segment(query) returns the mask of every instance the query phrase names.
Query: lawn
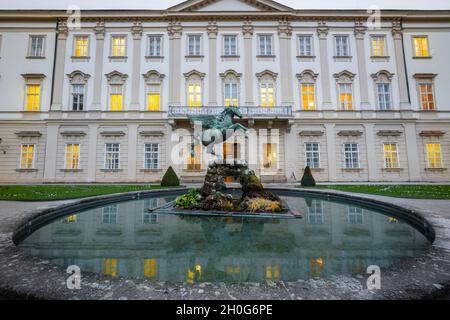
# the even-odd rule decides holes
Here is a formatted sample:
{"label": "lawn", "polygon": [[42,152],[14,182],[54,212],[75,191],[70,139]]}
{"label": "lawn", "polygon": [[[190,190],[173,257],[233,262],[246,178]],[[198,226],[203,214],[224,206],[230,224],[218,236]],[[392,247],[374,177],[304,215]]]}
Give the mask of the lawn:
{"label": "lawn", "polygon": [[90,185],[0,185],[0,200],[34,201],[42,201],[59,200],[80,198],[92,196],[116,193],[134,191],[142,191],[162,188],[158,185],[123,185],[119,184],[103,185],[98,185],[92,184]]}
{"label": "lawn", "polygon": [[316,188],[331,189],[352,192],[372,194],[395,197],[423,199],[450,199],[450,185],[404,185],[399,185],[317,185]]}

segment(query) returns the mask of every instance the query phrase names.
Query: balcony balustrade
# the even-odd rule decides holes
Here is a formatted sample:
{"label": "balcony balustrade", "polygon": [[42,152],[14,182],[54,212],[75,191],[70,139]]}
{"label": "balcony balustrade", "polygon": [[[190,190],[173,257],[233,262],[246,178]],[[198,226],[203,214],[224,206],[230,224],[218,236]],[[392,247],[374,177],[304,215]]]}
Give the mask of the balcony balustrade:
{"label": "balcony balustrade", "polygon": [[[289,118],[293,117],[292,110],[292,106],[275,106],[271,107],[251,106],[240,106],[239,108],[244,118]],[[227,107],[221,106],[203,106],[199,107],[179,106],[169,106],[169,110],[168,115],[169,118],[184,118],[190,115],[218,115]]]}

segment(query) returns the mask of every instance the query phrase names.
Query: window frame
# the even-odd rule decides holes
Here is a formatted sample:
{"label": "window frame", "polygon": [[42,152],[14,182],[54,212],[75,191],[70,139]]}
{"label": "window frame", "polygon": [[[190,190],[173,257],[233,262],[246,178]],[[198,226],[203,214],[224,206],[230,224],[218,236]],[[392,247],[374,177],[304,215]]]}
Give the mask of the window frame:
{"label": "window frame", "polygon": [[[125,34],[112,34],[110,38],[110,58],[116,59],[121,58],[125,58],[127,57],[128,45],[128,36]],[[114,50],[115,46],[114,41],[115,38],[120,38],[124,39],[124,42],[123,47],[124,47],[123,51],[123,55],[116,55],[114,54]]]}
{"label": "window frame", "polygon": [[[275,56],[274,39],[274,35],[272,34],[258,34],[258,55],[262,57],[271,57]],[[264,52],[261,51],[261,42],[262,38],[266,38],[264,39],[270,38],[270,52],[267,52],[267,42],[265,42],[264,48]]]}
{"label": "window frame", "polygon": [[[314,39],[312,34],[300,34],[298,35],[297,36],[297,52],[299,57],[314,57]],[[301,38],[309,38],[310,40],[310,54],[302,54],[302,43]]]}
{"label": "window frame", "polygon": [[[28,47],[27,58],[32,59],[37,59],[41,58],[41,59],[46,57],[45,55],[46,49],[47,35],[45,34],[30,34],[29,37],[29,42]],[[33,38],[38,38],[42,39],[42,43],[40,55],[34,55],[33,52]]]}
{"label": "window frame", "polygon": [[[429,39],[428,35],[412,35],[411,37],[413,54],[413,58],[431,58]],[[419,39],[417,38],[421,38],[425,39],[426,43],[426,49],[427,55],[417,55],[415,38],[416,39]]]}
{"label": "window frame", "polygon": [[[383,34],[372,34],[374,35],[370,35],[370,47],[371,57],[374,58],[383,58],[388,57],[387,36]],[[376,55],[374,51],[374,45],[373,40],[376,38],[382,38],[383,40],[383,54],[381,55]]]}
{"label": "window frame", "polygon": [[[320,142],[304,142],[304,148],[305,162],[305,166],[309,166],[312,169],[316,169],[321,168],[321,157],[320,146]],[[317,166],[312,166],[308,164],[308,153],[314,153],[317,152]],[[317,150],[315,151],[313,150],[309,151],[307,150],[307,146],[308,144],[315,145],[317,145]]]}
{"label": "window frame", "polygon": [[[338,91],[338,101],[339,111],[355,111],[354,104],[354,100],[353,83],[351,82],[339,82],[337,83]],[[350,88],[350,93],[343,93],[346,95],[350,94],[351,95],[351,99],[349,100],[345,100],[345,104],[344,102],[341,99],[341,92],[342,94],[341,86],[345,86]],[[343,103],[346,105],[344,109],[343,104]],[[347,108],[350,104],[351,108]]]}
{"label": "window frame", "polygon": [[[104,160],[103,169],[106,170],[120,170],[121,166],[120,151],[121,147],[119,142],[105,142],[104,153]],[[108,153],[117,154],[117,168],[107,167],[107,157]],[[107,147],[109,145],[117,145],[119,150],[115,151],[108,152]]]}
{"label": "window frame", "polygon": [[[239,54],[239,39],[237,34],[223,34],[222,37],[222,51],[223,57],[237,57]],[[235,52],[233,53],[229,53],[227,54],[226,38],[229,38],[227,37],[231,37],[235,39]]]}
{"label": "window frame", "polygon": [[[75,34],[73,37],[73,47],[72,58],[89,58],[90,54],[90,35],[86,34]],[[84,55],[76,55],[77,45],[77,39],[80,38],[85,38],[87,41],[86,49],[86,54]]]}
{"label": "window frame", "polygon": [[[144,144],[143,163],[143,169],[148,170],[156,170],[160,169],[160,143],[158,142],[145,142]],[[147,154],[155,154],[155,152],[154,150],[147,152],[147,147],[148,145],[157,146],[156,156],[157,164],[156,162],[156,167],[147,167]]]}
{"label": "window frame", "polygon": [[[334,37],[334,47],[335,57],[340,58],[346,58],[351,57],[350,42],[350,38],[348,34],[335,34]],[[338,38],[345,38],[346,40],[345,45],[346,43],[346,54],[339,54],[340,49],[338,49]]]}
{"label": "window frame", "polygon": [[[65,143],[64,154],[64,169],[67,170],[78,170],[80,169],[81,151],[81,144],[77,142],[67,142]],[[68,146],[70,145],[75,146],[73,145],[78,145],[78,157],[77,164],[76,168],[72,167],[68,167],[67,158],[69,153],[68,152]],[[71,160],[73,164],[73,157],[74,153],[72,152],[72,156]]]}
{"label": "window frame", "polygon": [[[186,43],[186,56],[191,57],[201,57],[203,53],[203,34],[187,34]],[[195,50],[192,52],[190,52],[190,41],[191,37],[192,39],[197,38],[199,39],[198,44],[196,42],[195,45],[193,48]],[[198,46],[198,52],[196,52],[197,44]]]}
{"label": "window frame", "polygon": [[[355,142],[344,142],[342,146],[343,156],[343,164],[344,164],[343,168],[348,169],[359,169],[361,168],[360,161],[360,152],[359,143]],[[347,157],[349,154],[350,156],[349,160],[351,165],[349,167],[347,161]],[[350,145],[351,150],[349,151],[346,150],[346,145]],[[355,154],[356,156],[356,166],[354,166]],[[356,146],[356,151],[353,150],[353,146]]]}
{"label": "window frame", "polygon": [[[442,144],[439,142],[427,142],[429,143],[425,143],[426,155],[426,160],[427,168],[430,169],[441,169],[445,167],[443,165],[444,163],[442,152]],[[440,163],[437,164],[432,166],[430,160],[430,152],[428,146],[430,145],[439,146],[439,155]],[[436,161],[436,151],[432,151],[434,152],[434,161]]]}
{"label": "window frame", "polygon": [[[19,165],[19,169],[26,170],[31,170],[35,169],[36,159],[36,143],[21,143],[20,146],[20,152]],[[24,154],[23,151],[23,147],[25,146],[33,146],[32,161],[32,163],[30,167],[28,167],[24,168],[22,165],[22,159]],[[28,154],[28,153],[29,152],[25,153]]]}
{"label": "window frame", "polygon": [[[147,37],[147,57],[154,58],[158,58],[163,56],[163,35],[161,34],[148,34]],[[156,52],[151,52],[151,39],[155,38],[153,39],[159,39],[159,54],[153,54]]]}
{"label": "window frame", "polygon": [[[400,167],[400,158],[398,144],[397,142],[384,142],[382,143],[383,165],[384,169],[399,169]],[[395,162],[393,166],[388,166],[387,164],[387,160],[388,158],[391,163],[393,163],[392,159],[395,159]],[[393,155],[392,146],[395,145],[395,150],[396,158],[392,158],[392,153]],[[386,151],[385,148],[386,144],[391,146],[389,151]],[[389,157],[386,156],[386,153],[388,153]]]}
{"label": "window frame", "polygon": [[[416,88],[418,96],[418,100],[421,112],[422,111],[435,111],[437,110],[436,106],[435,87],[434,82],[434,78],[432,77],[425,77],[421,78],[416,78]],[[426,86],[430,88],[430,91],[427,91],[426,96],[427,96],[428,96],[431,92],[432,97],[432,101],[429,101],[427,97],[427,103],[427,108],[424,108],[424,104],[423,104],[421,87],[422,85]],[[429,108],[430,103],[432,103],[433,108]]]}
{"label": "window frame", "polygon": [[[278,170],[279,166],[279,160],[280,156],[279,151],[279,143],[275,142],[270,142],[266,141],[261,144],[262,154],[261,168],[263,171]],[[273,147],[275,147],[276,156],[275,161],[275,165],[271,164],[267,167],[265,166],[265,162],[264,160],[269,157],[267,157],[268,145],[271,145],[270,150],[271,154],[272,153],[274,152]],[[264,146],[266,146],[266,151],[264,148]]]}

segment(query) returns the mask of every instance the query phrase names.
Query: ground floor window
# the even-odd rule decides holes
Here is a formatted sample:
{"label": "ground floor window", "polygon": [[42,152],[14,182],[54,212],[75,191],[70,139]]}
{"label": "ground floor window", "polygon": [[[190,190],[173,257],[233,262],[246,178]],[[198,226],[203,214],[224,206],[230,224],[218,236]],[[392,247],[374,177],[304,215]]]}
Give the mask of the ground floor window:
{"label": "ground floor window", "polygon": [[344,156],[345,168],[359,168],[359,151],[358,144],[356,143],[345,143],[343,147],[344,151]]}
{"label": "ground floor window", "polygon": [[305,149],[306,165],[310,167],[311,168],[319,168],[320,166],[320,156],[319,143],[316,143],[312,142],[310,143],[305,143]]}
{"label": "ground floor window", "polygon": [[323,205],[322,201],[318,200],[312,200],[311,204],[308,208],[308,212],[307,217],[308,224],[314,224],[312,225],[323,224],[324,222],[323,209]]}
{"label": "ground floor window", "polygon": [[151,258],[149,259],[145,259],[144,262],[144,276],[148,278],[153,278],[156,276],[157,272],[157,262],[155,258]]}
{"label": "ground floor window", "polygon": [[398,168],[399,166],[398,148],[397,144],[393,143],[384,143],[383,148],[384,158],[385,168]]}
{"label": "ground floor window", "polygon": [[78,144],[72,143],[68,143],[67,145],[66,143],[65,158],[65,169],[79,169],[80,151],[80,145]]}
{"label": "ground floor window", "polygon": [[442,168],[441,146],[439,143],[438,143],[430,143],[426,145],[428,167],[431,168]]}
{"label": "ground floor window", "polygon": [[118,143],[106,143],[105,146],[105,158],[104,169],[114,170],[115,169],[119,169],[120,153],[120,144]]}
{"label": "ground floor window", "polygon": [[347,222],[350,224],[362,224],[363,220],[363,213],[362,208],[349,206],[348,208],[347,217]]}
{"label": "ground floor window", "polygon": [[22,144],[21,147],[20,164],[20,168],[23,169],[34,169],[35,159],[35,145],[33,144]]}
{"label": "ground floor window", "polygon": [[[188,146],[187,163],[187,170],[201,170],[201,163],[202,147],[203,146],[199,145],[194,146],[193,144],[189,144]],[[194,155],[192,155],[192,150],[194,151]]]}
{"label": "ground floor window", "polygon": [[267,169],[276,169],[278,166],[278,157],[277,144],[273,143],[264,143],[263,146],[263,167]]}
{"label": "ground floor window", "polygon": [[118,205],[116,204],[112,204],[114,205],[110,205],[103,208],[102,217],[102,223],[107,224],[117,224],[118,218]]}
{"label": "ground floor window", "polygon": [[104,274],[110,276],[117,276],[117,259],[111,258],[106,258],[104,264]]}
{"label": "ground floor window", "polygon": [[159,167],[159,144],[157,143],[149,143],[144,145],[144,168],[147,169],[158,169]]}

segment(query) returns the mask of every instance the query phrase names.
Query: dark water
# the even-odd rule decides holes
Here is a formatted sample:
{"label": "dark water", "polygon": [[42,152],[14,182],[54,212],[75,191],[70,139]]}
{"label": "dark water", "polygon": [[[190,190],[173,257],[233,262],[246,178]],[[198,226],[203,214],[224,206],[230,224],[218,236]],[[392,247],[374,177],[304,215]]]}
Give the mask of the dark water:
{"label": "dark water", "polygon": [[181,217],[176,215],[148,213],[147,209],[174,199],[174,195],[163,198],[157,198],[124,202],[93,209],[59,219],[39,229],[19,245],[31,254],[47,258],[52,262],[63,266],[78,265],[82,270],[109,275],[154,279],[159,281],[212,282],[233,282],[307,279],[311,277],[328,277],[332,275],[347,275],[364,272],[369,265],[388,266],[406,257],[411,257],[427,251],[430,244],[422,234],[407,224],[386,215],[358,207],[321,200],[296,197],[284,197],[304,215],[302,219],[262,219]]}

